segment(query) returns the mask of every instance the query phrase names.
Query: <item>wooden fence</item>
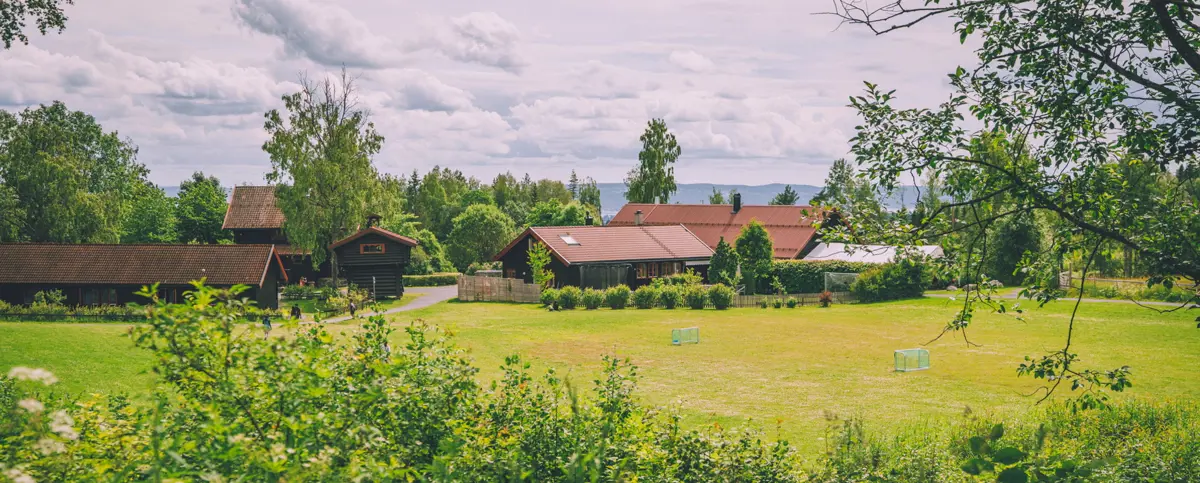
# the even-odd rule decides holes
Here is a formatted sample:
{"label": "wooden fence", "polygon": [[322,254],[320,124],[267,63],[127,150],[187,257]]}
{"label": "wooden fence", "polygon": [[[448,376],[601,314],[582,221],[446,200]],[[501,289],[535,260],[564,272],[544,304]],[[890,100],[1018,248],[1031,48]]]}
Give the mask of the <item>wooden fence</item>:
{"label": "wooden fence", "polygon": [[[797,300],[798,305],[819,305],[819,293],[803,293],[801,294],[790,294],[781,296],[777,295],[737,295],[734,301],[734,306],[741,308],[756,307],[760,306],[760,302],[765,300],[769,304],[778,299],[785,303],[788,298],[793,298]],[[840,304],[849,303],[855,301],[853,295],[849,292],[832,292],[833,304]]]}
{"label": "wooden fence", "polygon": [[458,299],[462,301],[479,302],[504,302],[527,303],[539,303],[541,290],[538,285],[524,282],[518,279],[489,277],[485,276],[464,276],[459,277],[458,286]]}

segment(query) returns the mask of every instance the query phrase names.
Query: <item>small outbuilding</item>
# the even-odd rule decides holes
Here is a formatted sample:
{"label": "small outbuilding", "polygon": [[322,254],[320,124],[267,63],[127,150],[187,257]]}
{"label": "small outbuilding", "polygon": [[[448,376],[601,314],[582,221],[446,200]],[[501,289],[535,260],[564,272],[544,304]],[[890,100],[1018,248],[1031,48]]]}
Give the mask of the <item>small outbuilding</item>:
{"label": "small outbuilding", "polygon": [[851,245],[840,243],[819,243],[802,258],[806,261],[834,260],[838,261],[872,263],[888,263],[894,261],[899,253],[904,253],[910,256],[918,256],[931,259],[935,259],[944,257],[944,251],[940,246],[930,245],[903,247],[899,250],[895,246],[877,245]]}
{"label": "small outbuilding", "polygon": [[555,273],[555,284],[595,288],[603,288],[623,284],[634,288],[651,282],[654,278],[682,273],[689,269],[705,277],[713,250],[682,224],[666,226],[587,226],[529,227],[493,258],[501,262],[504,277],[533,281],[528,252],[535,242],[543,243],[550,249],[551,261],[548,268]]}
{"label": "small outbuilding", "polygon": [[398,297],[404,294],[403,275],[411,257],[411,250],[419,243],[415,240],[375,226],[378,221],[378,217],[371,217],[367,227],[331,245],[330,249],[336,253],[339,271],[338,276],[362,289],[370,291],[374,297]]}

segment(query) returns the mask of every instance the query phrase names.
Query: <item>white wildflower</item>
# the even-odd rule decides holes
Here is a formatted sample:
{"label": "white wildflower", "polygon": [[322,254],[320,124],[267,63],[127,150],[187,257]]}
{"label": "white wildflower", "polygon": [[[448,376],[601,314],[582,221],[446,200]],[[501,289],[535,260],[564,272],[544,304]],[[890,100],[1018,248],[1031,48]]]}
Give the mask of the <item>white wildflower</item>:
{"label": "white wildflower", "polygon": [[51,431],[66,439],[73,440],[78,439],[78,434],[73,427],[74,421],[66,411],[61,410],[54,413],[50,427]]}
{"label": "white wildflower", "polygon": [[33,446],[44,455],[50,455],[64,452],[66,448],[62,442],[49,438],[42,438]]}
{"label": "white wildflower", "polygon": [[32,399],[24,399],[18,402],[18,406],[22,408],[31,413],[37,414],[41,412],[45,409],[43,404],[36,400]]}
{"label": "white wildflower", "polygon": [[18,468],[13,468],[4,472],[5,476],[14,483],[36,483],[36,481],[30,476],[24,473]]}
{"label": "white wildflower", "polygon": [[40,382],[46,385],[55,384],[58,380],[52,373],[44,369],[39,368],[13,367],[8,374],[9,378],[20,380],[28,380]]}
{"label": "white wildflower", "polygon": [[214,472],[210,472],[205,474],[201,476],[201,480],[207,483],[224,483],[225,479],[218,473]]}

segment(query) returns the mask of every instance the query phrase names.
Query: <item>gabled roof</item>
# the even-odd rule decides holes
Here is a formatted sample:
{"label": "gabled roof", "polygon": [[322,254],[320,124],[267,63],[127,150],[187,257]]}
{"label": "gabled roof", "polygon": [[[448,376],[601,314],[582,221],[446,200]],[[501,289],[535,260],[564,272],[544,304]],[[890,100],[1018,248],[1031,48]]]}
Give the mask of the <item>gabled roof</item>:
{"label": "gabled roof", "polygon": [[639,261],[646,260],[697,260],[710,258],[713,253],[711,248],[682,225],[668,226],[587,226],[531,227],[523,232],[498,254],[494,257],[497,261],[530,235],[547,245],[555,258],[567,265],[582,263]]}
{"label": "gabled roof", "polygon": [[[812,261],[831,260],[872,263],[888,263],[895,260],[897,253],[897,248],[893,246],[879,245],[849,245],[841,243],[821,243],[805,256],[804,260]],[[943,250],[940,246],[932,245],[905,247],[905,254],[918,255],[931,258],[940,258],[944,256]]]}
{"label": "gabled roof", "polygon": [[379,235],[405,245],[415,248],[418,244],[417,240],[380,228],[376,226],[372,226],[359,231],[330,245],[329,249],[335,249],[369,234],[374,234]]}
{"label": "gabled roof", "polygon": [[205,277],[210,285],[227,285],[242,284],[261,286],[272,263],[278,263],[281,275],[286,279],[286,274],[272,245],[151,245],[12,243],[0,245],[0,284],[42,284],[145,285],[157,283],[168,285],[182,285]]}
{"label": "gabled roof", "polygon": [[236,186],[233,190],[222,228],[227,229],[278,229],[283,227],[285,218],[281,210],[276,206],[275,186]]}
{"label": "gabled roof", "polygon": [[795,258],[811,241],[816,231],[812,225],[818,218],[820,210],[809,206],[781,206],[743,205],[738,213],[732,213],[733,205],[659,204],[639,204],[626,204],[609,222],[609,226],[635,226],[635,213],[640,209],[643,213],[643,225],[684,225],[713,249],[723,237],[727,243],[733,244],[744,226],[754,218],[763,224],[772,238],[775,258],[786,259]]}

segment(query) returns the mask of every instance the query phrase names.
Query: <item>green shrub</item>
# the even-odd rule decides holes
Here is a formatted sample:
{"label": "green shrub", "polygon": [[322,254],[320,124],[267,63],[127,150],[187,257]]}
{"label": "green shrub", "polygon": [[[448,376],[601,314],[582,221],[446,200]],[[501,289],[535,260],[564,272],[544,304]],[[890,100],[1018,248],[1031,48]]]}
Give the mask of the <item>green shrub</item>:
{"label": "green shrub", "polygon": [[559,289],[549,288],[545,288],[541,290],[539,299],[541,304],[547,306],[554,305],[558,301],[560,293]]}
{"label": "green shrub", "polygon": [[769,304],[767,299],[763,299],[759,300],[758,303],[759,307],[764,309],[768,308]]}
{"label": "green shrub", "polygon": [[442,273],[436,273],[429,275],[403,275],[403,282],[406,287],[418,287],[447,286],[457,284],[460,274],[455,272],[444,272]]}
{"label": "green shrub", "polygon": [[465,271],[464,274],[469,275],[476,275],[479,271],[486,270],[499,270],[503,267],[501,262],[491,261],[493,262],[475,262],[470,264]]}
{"label": "green shrub", "polygon": [[778,309],[783,307],[783,300],[780,298],[774,298],[771,303],[774,308]]}
{"label": "green shrub", "polygon": [[682,301],[683,296],[680,289],[674,286],[664,286],[659,289],[659,304],[666,309],[675,309]]}
{"label": "green shrub", "polygon": [[709,301],[713,304],[716,309],[721,310],[727,309],[732,305],[733,301],[736,296],[736,292],[730,287],[723,284],[717,284],[710,287],[707,294]]}
{"label": "green shrub", "polygon": [[798,305],[798,301],[796,298],[792,297],[788,297],[786,301],[786,304],[788,308],[794,308]]}
{"label": "green shrub", "polygon": [[650,285],[645,285],[634,291],[632,295],[632,302],[638,309],[649,309],[657,305],[659,296],[659,290]]}
{"label": "green shrub", "polygon": [[591,310],[597,309],[604,304],[605,296],[605,292],[603,291],[591,288],[586,288],[582,294],[582,302],[586,309]]}
{"label": "green shrub", "polygon": [[834,260],[820,261],[783,260],[773,262],[768,279],[778,279],[786,293],[819,293],[825,289],[824,273],[828,272],[839,273],[861,273],[879,265],[858,262],[832,261]]}
{"label": "green shrub", "polygon": [[575,309],[579,304],[582,298],[582,292],[578,287],[572,286],[565,286],[560,290],[558,300],[560,309],[570,310]]}
{"label": "green shrub", "polygon": [[684,288],[683,297],[689,308],[696,309],[704,309],[708,301],[708,292],[702,285],[695,285]]}
{"label": "green shrub", "polygon": [[631,292],[628,286],[621,284],[608,289],[605,294],[605,302],[611,309],[623,309],[627,307],[629,303],[631,295]]}
{"label": "green shrub", "polygon": [[821,307],[828,307],[832,304],[833,298],[833,294],[828,291],[823,291],[818,295],[818,300]]}
{"label": "green shrub", "polygon": [[665,285],[683,286],[692,285],[700,285],[703,281],[703,277],[695,273],[694,269],[688,268],[685,272],[657,278],[656,277],[655,281]]}
{"label": "green shrub", "polygon": [[851,293],[861,302],[872,302],[919,297],[923,295],[924,289],[928,284],[928,276],[921,263],[907,259],[892,263],[884,264],[860,274],[858,278],[850,286]]}

